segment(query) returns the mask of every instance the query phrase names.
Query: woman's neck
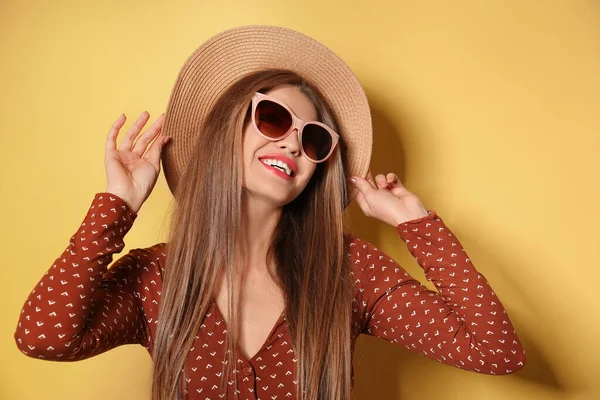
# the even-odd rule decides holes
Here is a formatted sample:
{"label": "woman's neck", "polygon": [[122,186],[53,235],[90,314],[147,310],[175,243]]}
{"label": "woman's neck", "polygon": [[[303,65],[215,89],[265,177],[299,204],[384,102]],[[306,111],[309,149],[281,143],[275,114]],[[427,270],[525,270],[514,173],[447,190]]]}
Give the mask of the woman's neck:
{"label": "woman's neck", "polygon": [[266,255],[273,239],[273,235],[278,223],[282,211],[281,207],[275,206],[264,198],[258,198],[245,193],[244,200],[242,204],[241,246],[246,256],[243,264],[249,268],[259,268],[266,269]]}

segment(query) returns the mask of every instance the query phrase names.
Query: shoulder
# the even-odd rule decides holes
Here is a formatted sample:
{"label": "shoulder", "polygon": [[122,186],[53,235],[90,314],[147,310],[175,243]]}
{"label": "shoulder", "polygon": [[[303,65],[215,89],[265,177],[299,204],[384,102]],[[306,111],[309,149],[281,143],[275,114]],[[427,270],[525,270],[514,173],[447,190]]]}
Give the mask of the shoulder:
{"label": "shoulder", "polygon": [[163,275],[166,256],[166,243],[157,243],[152,246],[133,248],[123,257],[115,262],[109,269],[116,273],[117,269],[129,269],[128,275],[136,274],[140,276],[140,277],[148,275],[150,276]]}
{"label": "shoulder", "polygon": [[142,251],[155,257],[157,260],[162,261],[166,258],[167,252],[167,244],[163,242],[159,243],[157,243],[149,247],[141,248]]}
{"label": "shoulder", "polygon": [[405,283],[409,281],[413,282],[414,280],[403,267],[388,254],[372,243],[353,234],[345,234],[346,248],[347,252],[346,255],[349,259],[351,272],[355,286],[366,288],[373,288],[374,293],[387,290],[392,286]]}
{"label": "shoulder", "polygon": [[372,243],[351,233],[344,233],[344,240],[346,252],[346,256],[350,259],[353,274],[362,274],[366,268],[370,266],[388,263],[389,262],[395,262],[391,257]]}
{"label": "shoulder", "polygon": [[149,247],[144,248],[140,249],[145,253],[149,255],[148,256],[152,258],[151,265],[153,265],[155,269],[157,269],[160,274],[164,273],[164,269],[167,252],[167,244],[163,242],[157,243]]}
{"label": "shoulder", "polygon": [[345,246],[348,252],[348,256],[355,260],[368,258],[369,259],[374,255],[385,257],[386,255],[378,248],[372,243],[364,239],[359,237],[352,233],[344,233],[344,240]]}

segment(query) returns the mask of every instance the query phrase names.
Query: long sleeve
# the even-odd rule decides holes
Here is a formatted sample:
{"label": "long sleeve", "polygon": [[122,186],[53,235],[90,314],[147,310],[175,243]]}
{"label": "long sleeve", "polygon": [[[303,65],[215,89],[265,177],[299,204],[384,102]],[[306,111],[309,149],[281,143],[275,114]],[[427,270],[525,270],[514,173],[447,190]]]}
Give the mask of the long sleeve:
{"label": "long sleeve", "polygon": [[124,237],[131,227],[137,215],[120,197],[102,191],[96,194],[82,224],[71,238],[70,243],[36,285],[23,305],[14,337],[18,348],[29,357],[58,361],[77,361],[99,354],[117,346],[136,343],[147,346],[148,333],[138,288],[142,283],[139,260],[146,256],[144,249],[135,249],[119,259],[108,269],[114,254],[121,252],[124,246]]}
{"label": "long sleeve", "polygon": [[431,290],[408,274],[405,270],[386,254],[367,241],[356,238],[351,246],[354,263],[355,292],[362,310],[362,332],[401,345],[421,355],[455,367],[486,374],[510,374],[522,368],[526,359],[524,349],[505,309],[483,274],[477,271],[460,242],[433,209],[428,211],[430,215],[397,225],[396,231],[425,273],[427,280],[433,282],[439,293]]}

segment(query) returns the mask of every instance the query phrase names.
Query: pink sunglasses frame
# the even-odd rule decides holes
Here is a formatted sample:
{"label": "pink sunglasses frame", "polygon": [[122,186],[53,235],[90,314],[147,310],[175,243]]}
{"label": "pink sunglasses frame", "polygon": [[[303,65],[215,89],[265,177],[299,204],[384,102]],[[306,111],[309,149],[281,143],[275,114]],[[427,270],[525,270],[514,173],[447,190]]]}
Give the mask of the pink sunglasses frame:
{"label": "pink sunglasses frame", "polygon": [[[331,155],[336,147],[339,140],[339,136],[336,132],[326,125],[318,121],[305,121],[297,117],[286,104],[277,99],[257,91],[252,98],[252,106],[251,117],[253,126],[257,133],[266,139],[272,141],[278,141],[286,138],[296,128],[298,129],[298,133],[301,151],[303,155],[313,163],[320,163],[326,161]],[[256,110],[258,103],[263,100],[268,100],[280,105],[288,111],[292,118],[292,124],[288,131],[280,137],[276,138],[271,138],[262,133],[258,128],[255,119]],[[309,157],[305,152],[302,143],[302,136],[303,128],[309,124],[315,124],[321,126],[331,135],[332,141],[332,145],[328,154],[321,160],[315,160]]]}

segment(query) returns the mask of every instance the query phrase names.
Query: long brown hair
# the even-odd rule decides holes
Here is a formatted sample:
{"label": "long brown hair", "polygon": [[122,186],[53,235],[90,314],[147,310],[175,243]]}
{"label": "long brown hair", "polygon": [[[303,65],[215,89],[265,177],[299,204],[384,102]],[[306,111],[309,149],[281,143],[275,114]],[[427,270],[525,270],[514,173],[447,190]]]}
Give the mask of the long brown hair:
{"label": "long brown hair", "polygon": [[239,245],[243,195],[242,133],[250,118],[249,107],[254,92],[267,90],[280,84],[294,84],[313,101],[321,121],[337,131],[341,139],[335,151],[327,161],[318,165],[309,183],[298,197],[283,207],[267,257],[275,266],[275,279],[284,294],[286,306],[285,311],[296,359],[297,400],[337,400],[350,398],[352,361],[351,316],[352,284],[343,235],[345,220],[343,210],[347,194],[346,177],[346,152],[343,138],[344,132],[339,132],[334,116],[320,92],[303,78],[290,71],[270,69],[247,76],[238,81],[217,99],[198,137],[191,157],[170,206],[171,217],[158,324],[152,357],[153,365],[152,399],[174,399],[186,381],[181,379],[189,352],[215,292],[217,277],[221,271],[226,275],[228,298],[227,362],[222,365],[228,369],[221,376],[221,392],[227,394],[227,380],[235,363],[239,311],[237,305],[240,285],[239,260],[236,256]]}

